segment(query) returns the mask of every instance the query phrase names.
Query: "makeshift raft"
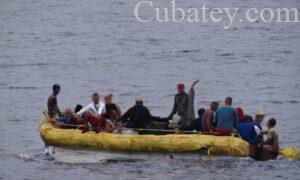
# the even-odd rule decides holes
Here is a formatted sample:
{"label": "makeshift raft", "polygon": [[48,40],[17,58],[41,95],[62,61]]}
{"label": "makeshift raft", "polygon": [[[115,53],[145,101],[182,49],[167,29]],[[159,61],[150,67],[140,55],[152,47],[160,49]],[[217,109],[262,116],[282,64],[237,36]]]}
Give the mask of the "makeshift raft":
{"label": "makeshift raft", "polygon": [[[92,131],[84,133],[78,129],[63,129],[55,126],[48,122],[45,116],[40,120],[40,135],[45,144],[49,146],[78,149],[92,149],[101,151],[131,153],[135,152],[138,153],[189,153],[198,153],[204,149],[207,149],[207,155],[221,155],[237,157],[249,157],[249,144],[241,139],[233,136],[219,136],[199,134],[178,134],[156,135],[123,134],[118,134],[102,132],[98,133],[92,132]],[[295,149],[285,149],[284,151],[289,154],[290,158],[294,157],[298,158],[300,153]]]}

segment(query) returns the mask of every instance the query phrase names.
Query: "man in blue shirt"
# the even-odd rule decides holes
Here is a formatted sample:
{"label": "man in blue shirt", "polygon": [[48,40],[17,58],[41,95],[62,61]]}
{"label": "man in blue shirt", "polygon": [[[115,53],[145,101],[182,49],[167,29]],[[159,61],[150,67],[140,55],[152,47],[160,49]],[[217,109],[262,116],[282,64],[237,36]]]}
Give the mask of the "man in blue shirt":
{"label": "man in blue shirt", "polygon": [[256,145],[260,140],[259,136],[257,135],[252,121],[253,121],[253,118],[250,116],[245,115],[243,121],[238,124],[237,130],[239,135],[242,139],[246,141],[250,144],[252,145]]}
{"label": "man in blue shirt", "polygon": [[225,105],[218,108],[216,112],[215,118],[215,122],[217,125],[216,131],[221,133],[222,134],[226,135],[234,132],[235,131],[238,120],[237,112],[236,112],[235,108],[231,107],[232,103],[232,99],[231,97],[227,97],[225,100]]}

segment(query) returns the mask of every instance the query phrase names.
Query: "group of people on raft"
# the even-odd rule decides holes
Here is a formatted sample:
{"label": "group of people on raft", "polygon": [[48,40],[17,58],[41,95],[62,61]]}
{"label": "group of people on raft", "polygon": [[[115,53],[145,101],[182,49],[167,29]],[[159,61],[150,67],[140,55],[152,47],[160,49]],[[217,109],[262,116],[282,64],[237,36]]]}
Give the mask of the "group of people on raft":
{"label": "group of people on raft", "polygon": [[[60,92],[60,85],[57,84],[53,85],[53,93],[49,96],[47,104],[49,117],[48,121],[58,126],[65,125],[81,125],[83,133],[87,131],[93,131],[97,132],[104,131],[111,133],[118,133],[121,128],[143,129],[150,129],[161,128],[154,122],[159,122],[160,125],[163,124],[164,129],[174,130],[174,132],[187,131],[199,131],[210,134],[226,136],[236,134],[251,145],[252,156],[258,159],[262,159],[269,155],[270,160],[277,157],[279,150],[278,133],[275,131],[276,121],[273,117],[267,123],[268,129],[264,131],[261,125],[266,114],[261,109],[257,109],[254,120],[250,115],[244,115],[242,107],[232,108],[233,98],[227,97],[224,103],[215,101],[211,102],[209,110],[202,108],[198,110],[198,117],[195,119],[194,106],[194,86],[198,83],[198,79],[192,85],[188,93],[185,92],[185,85],[182,83],[177,84],[178,93],[175,95],[173,108],[169,116],[164,118],[151,115],[147,107],[143,105],[143,100],[140,98],[137,99],[134,106],[122,114],[119,106],[113,102],[113,95],[111,94],[104,97],[104,102],[100,101],[100,97],[98,93],[92,93],[92,102],[86,106],[76,105],[74,111],[68,108],[61,112],[58,106],[57,100],[57,96]],[[268,137],[264,141],[264,134]]]}

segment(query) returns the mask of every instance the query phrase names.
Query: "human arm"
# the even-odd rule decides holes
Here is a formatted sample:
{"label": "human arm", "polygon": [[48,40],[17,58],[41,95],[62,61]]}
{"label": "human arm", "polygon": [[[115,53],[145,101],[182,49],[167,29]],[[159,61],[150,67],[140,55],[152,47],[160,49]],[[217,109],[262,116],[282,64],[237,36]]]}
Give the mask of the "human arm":
{"label": "human arm", "polygon": [[101,102],[100,104],[99,102],[98,115],[100,116],[105,114],[106,113],[105,104]]}
{"label": "human arm", "polygon": [[178,104],[176,102],[176,94],[174,98],[174,103],[173,108],[168,118],[168,119],[172,119],[173,115],[177,112],[177,108]]}
{"label": "human arm", "polygon": [[51,123],[51,124],[58,125],[62,125],[63,123],[59,121],[58,121],[56,117],[50,117],[48,116],[50,115],[45,112],[42,113],[45,115],[47,121]]}
{"label": "human arm", "polygon": [[152,118],[150,118],[154,121],[161,122],[168,122],[169,118],[167,117],[162,118],[158,116],[152,116]]}
{"label": "human arm", "polygon": [[195,93],[193,88],[194,84],[193,85],[189,92],[188,99],[188,106],[187,119],[191,121],[195,120],[195,116],[194,103],[194,95]]}
{"label": "human arm", "polygon": [[48,121],[49,122],[52,124],[53,124],[58,126],[63,124],[65,123],[58,121],[55,117],[53,118],[49,118]]}
{"label": "human arm", "polygon": [[78,116],[82,116],[82,114],[91,108],[91,104],[88,105],[80,110],[80,111],[75,114]]}
{"label": "human arm", "polygon": [[110,120],[106,120],[105,123],[104,131],[109,132],[107,133],[112,133],[114,130],[119,128],[117,124],[116,126],[114,125],[113,124]]}
{"label": "human arm", "polygon": [[118,117],[121,117],[121,110],[119,106],[117,104],[116,107]]}
{"label": "human arm", "polygon": [[260,134],[268,134],[268,130],[260,130]]}
{"label": "human arm", "polygon": [[199,80],[195,80],[197,81],[194,81],[192,85],[190,90],[193,90],[195,85],[199,82]]}
{"label": "human arm", "polygon": [[131,113],[131,109],[129,109],[126,113],[121,116],[119,120],[120,120],[120,122],[124,123],[128,123],[127,122],[129,118]]}

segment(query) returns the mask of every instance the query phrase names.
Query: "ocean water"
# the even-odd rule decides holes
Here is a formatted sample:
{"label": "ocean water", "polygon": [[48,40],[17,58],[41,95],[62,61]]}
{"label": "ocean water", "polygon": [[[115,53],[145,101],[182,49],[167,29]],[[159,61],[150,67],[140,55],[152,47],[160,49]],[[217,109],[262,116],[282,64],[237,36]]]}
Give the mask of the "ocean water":
{"label": "ocean water", "polygon": [[[266,113],[266,118],[275,117],[278,122],[277,129],[282,147],[295,146],[300,149],[299,129],[300,95],[300,23],[266,23],[259,21],[253,23],[245,22],[241,23],[235,22],[231,28],[223,29],[224,23],[160,23],[156,22],[142,23],[136,20],[133,13],[134,7],[138,1],[134,0],[127,1],[123,0],[106,1],[102,0],[61,1],[57,0],[0,0],[0,6],[0,144],[0,179],[299,179],[300,162],[279,158],[273,161],[257,162],[249,158],[237,158],[205,160],[156,160],[120,162],[110,162],[95,164],[66,164],[49,160],[44,154],[44,145],[39,136],[39,121],[46,106],[46,101],[51,91],[52,84],[57,83],[61,84],[62,90],[58,98],[60,108],[73,107],[78,103],[84,105],[90,103],[90,95],[94,92],[104,95],[110,92],[114,93],[114,101],[120,105],[123,111],[133,105],[136,97],[143,97],[152,114],[166,117],[171,111],[177,82],[185,82],[188,88],[194,79],[200,79],[196,88],[195,108],[208,107],[212,100],[222,100],[227,96],[232,96],[234,100],[233,105],[242,107],[247,114],[254,115],[256,108],[261,107]],[[294,7],[300,9],[300,0],[230,0],[224,1],[212,0],[205,3],[210,7],[241,7],[243,12],[248,8],[255,7],[259,8]],[[185,7],[201,7],[204,1],[192,0],[188,1],[178,0],[178,5]],[[170,1],[163,1],[154,0],[156,7],[168,7]]]}

